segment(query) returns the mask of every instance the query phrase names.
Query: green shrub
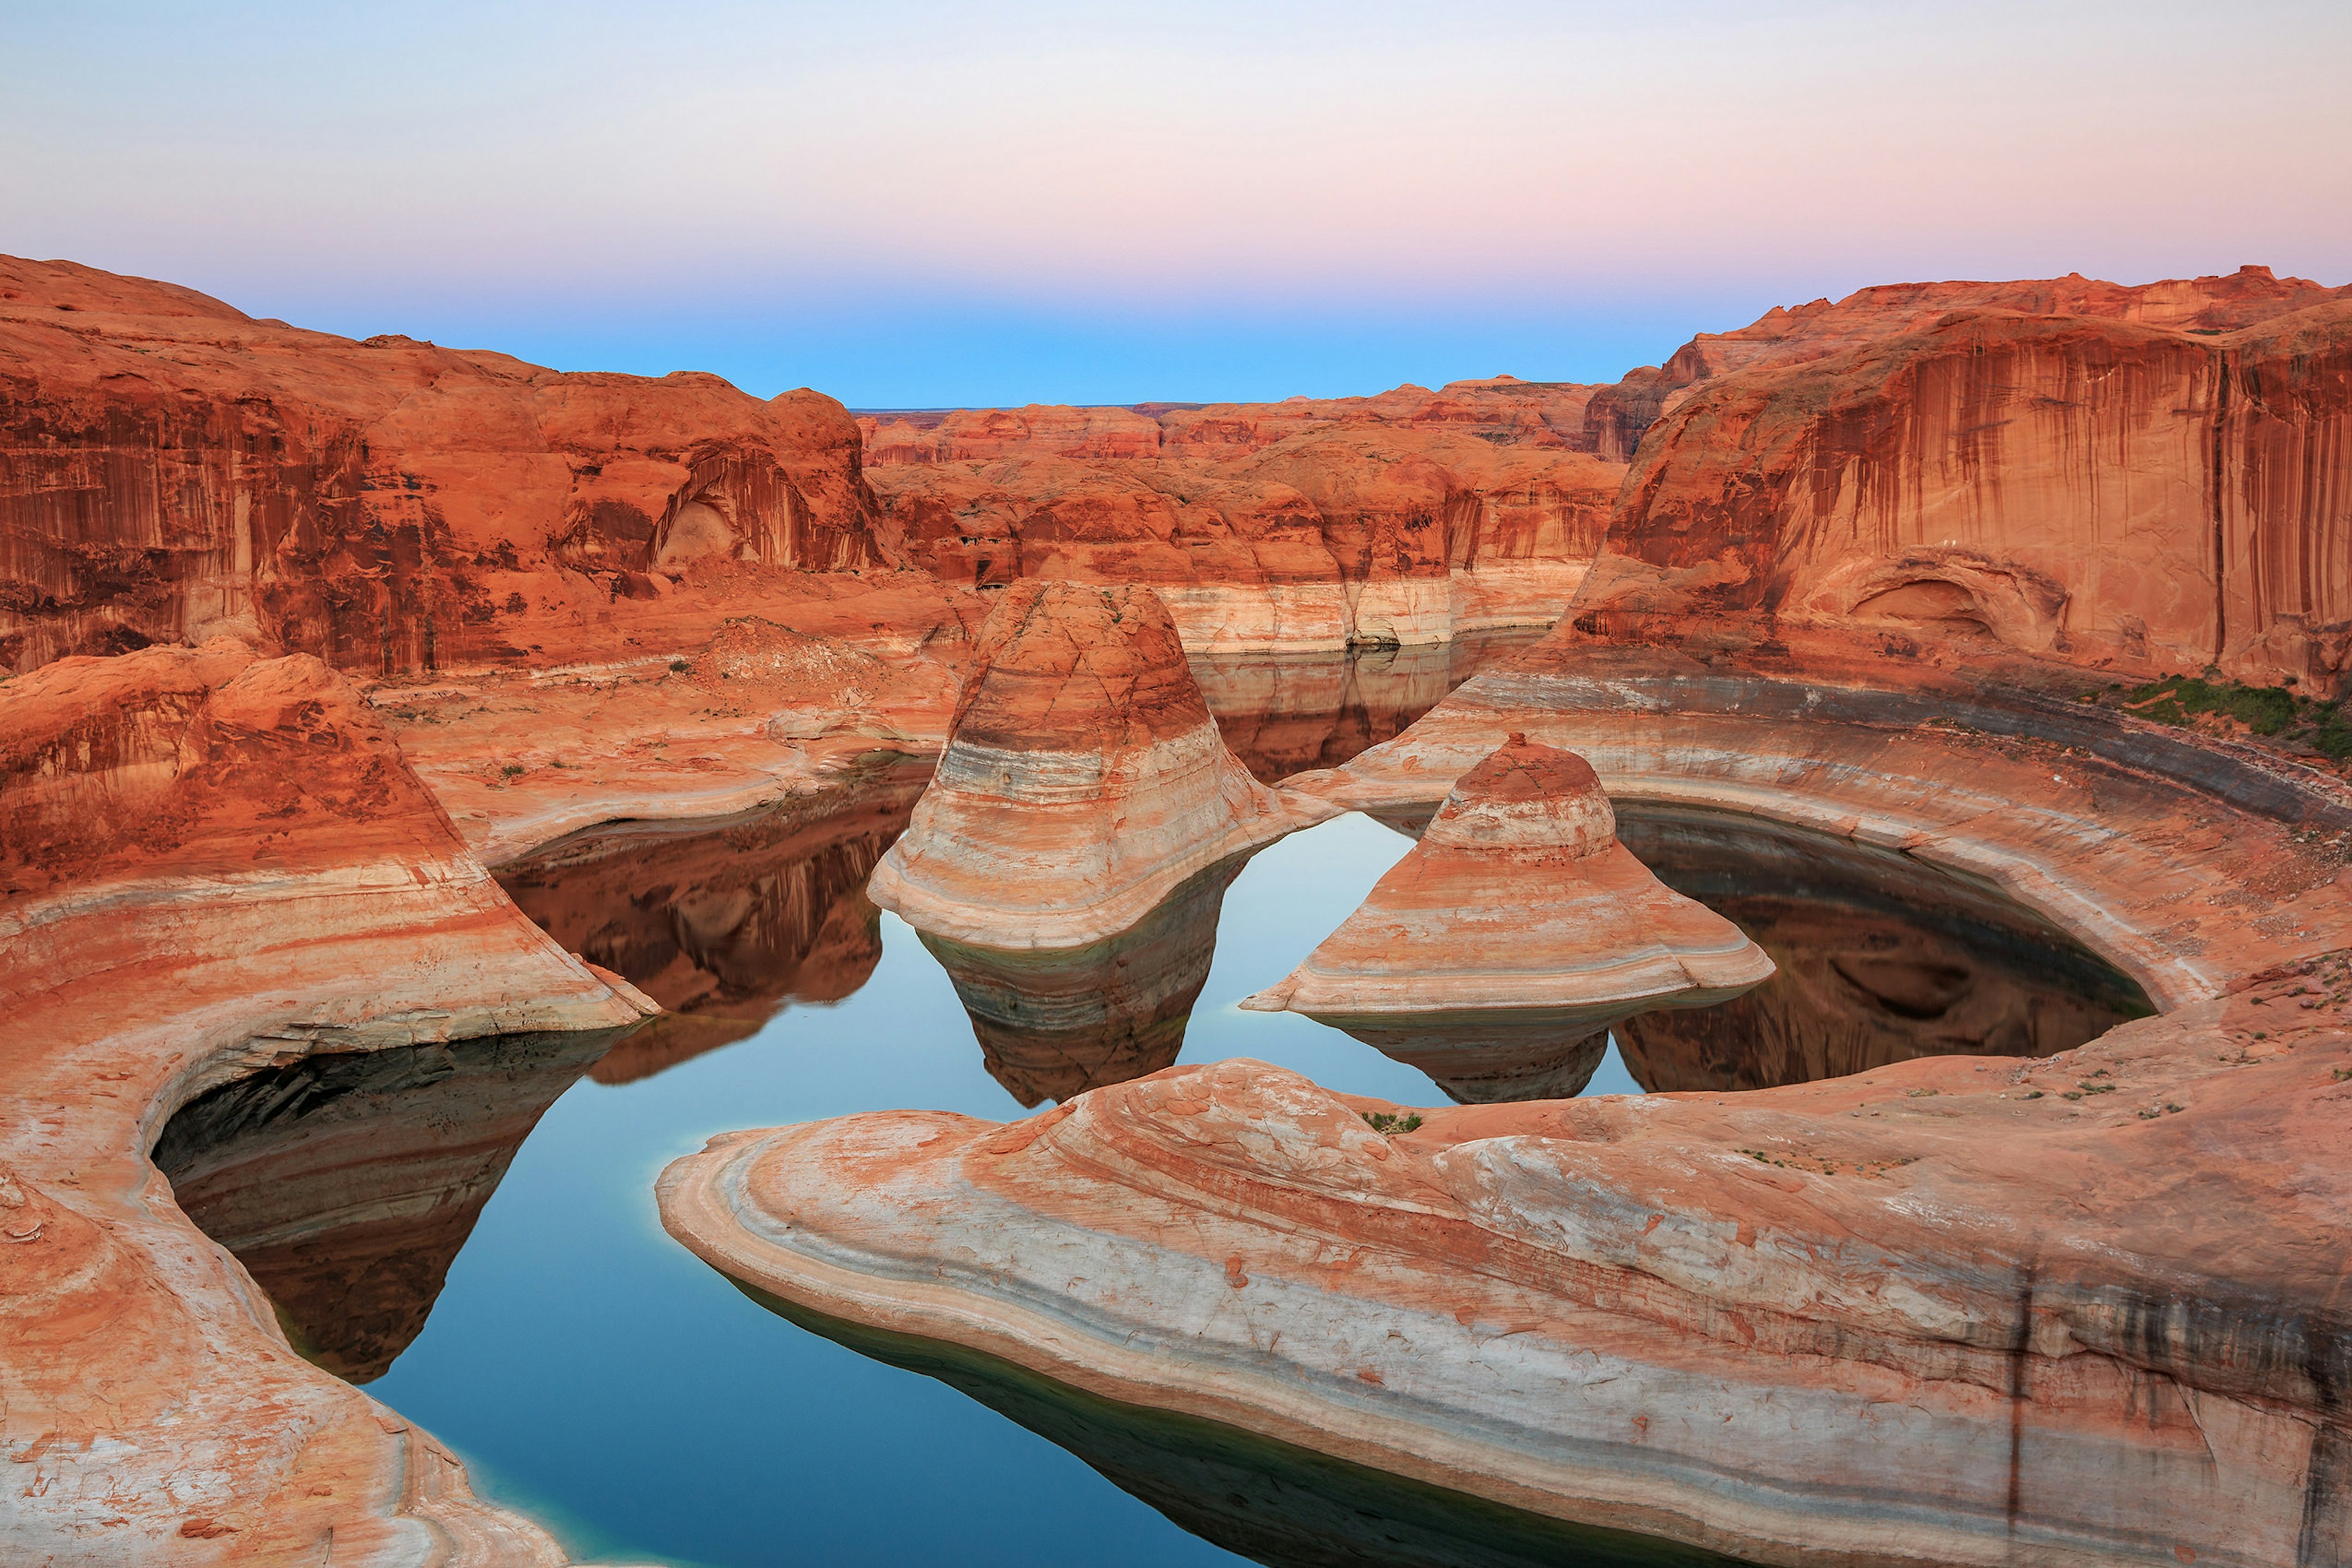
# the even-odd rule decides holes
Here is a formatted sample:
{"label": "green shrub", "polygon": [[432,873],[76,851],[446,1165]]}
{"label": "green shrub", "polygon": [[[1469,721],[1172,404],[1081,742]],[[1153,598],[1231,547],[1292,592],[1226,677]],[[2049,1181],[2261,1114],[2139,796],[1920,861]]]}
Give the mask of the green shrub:
{"label": "green shrub", "polygon": [[1416,1113],[1398,1114],[1376,1112],[1362,1112],[1363,1119],[1373,1130],[1385,1135],[1410,1132],[1423,1125],[1423,1119]]}

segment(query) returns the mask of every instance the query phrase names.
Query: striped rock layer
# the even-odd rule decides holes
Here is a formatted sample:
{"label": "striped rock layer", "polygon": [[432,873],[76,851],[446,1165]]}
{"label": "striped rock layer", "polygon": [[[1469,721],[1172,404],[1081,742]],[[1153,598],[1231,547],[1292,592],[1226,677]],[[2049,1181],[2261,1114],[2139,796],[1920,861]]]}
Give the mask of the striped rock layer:
{"label": "striped rock layer", "polygon": [[1426,1070],[1460,1100],[1518,1099],[1578,1092],[1598,1064],[1610,1024],[1656,1006],[1708,1005],[1739,994],[1771,977],[1773,962],[1730,921],[1667,888],[1616,840],[1614,813],[1591,768],[1580,755],[1513,736],[1456,784],[1414,849],[1381,878],[1363,904],[1286,980],[1244,1002],[1248,1009],[1302,1012]]}
{"label": "striped rock layer", "polygon": [[963,943],[1005,949],[1074,948],[1102,941],[1138,923],[1196,872],[1278,837],[1294,826],[1278,803],[1226,750],[1162,603],[1150,589],[1025,580],[1010,587],[982,628],[945,753],[905,833],[876,869],[868,894],[924,932]]}

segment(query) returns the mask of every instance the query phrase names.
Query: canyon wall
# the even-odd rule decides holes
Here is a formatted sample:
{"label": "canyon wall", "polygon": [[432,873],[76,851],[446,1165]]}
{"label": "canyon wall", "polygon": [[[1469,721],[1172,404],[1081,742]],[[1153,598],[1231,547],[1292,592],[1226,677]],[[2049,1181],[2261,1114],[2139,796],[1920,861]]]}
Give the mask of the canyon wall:
{"label": "canyon wall", "polygon": [[1194,651],[1440,642],[1464,631],[1551,623],[1596,552],[1624,470],[1586,451],[1582,409],[1591,388],[1500,379],[1429,390],[1404,386],[1377,397],[1210,406],[968,410],[860,416],[890,542],[945,581],[991,587],[1025,576],[1152,584]]}
{"label": "canyon wall", "polygon": [[1580,594],[1579,625],[1601,634],[1685,637],[1694,624],[1747,621],[1763,639],[1801,628],[1857,636],[1886,654],[1916,658],[1926,644],[1962,657],[2013,652],[2130,671],[2198,670],[2210,664],[2252,683],[2295,681],[2315,697],[2342,692],[2352,596],[2352,300],[2335,300],[2235,331],[1978,310],[1951,311],[1925,327],[1793,366],[1759,366],[1705,382],[1646,435],[1612,523],[1610,549]]}
{"label": "canyon wall", "polygon": [[803,389],[763,403],[708,374],[561,374],[497,353],[454,351],[397,336],[357,342],[256,319],[193,291],[65,263],[0,258],[0,668],[26,670],[68,653],[107,653],[230,632],[270,652],[311,652],[341,668],[391,673],[549,652],[571,601],[659,596],[679,577],[728,563],[836,571],[875,563],[874,502],[861,477],[858,431],[836,402]]}

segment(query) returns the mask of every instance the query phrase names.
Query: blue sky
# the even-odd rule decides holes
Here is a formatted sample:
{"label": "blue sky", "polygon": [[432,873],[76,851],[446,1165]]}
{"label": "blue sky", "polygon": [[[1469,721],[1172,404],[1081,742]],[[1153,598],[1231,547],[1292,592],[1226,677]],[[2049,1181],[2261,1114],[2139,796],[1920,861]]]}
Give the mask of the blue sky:
{"label": "blue sky", "polygon": [[0,13],[0,248],[185,281],[257,313],[356,335],[393,330],[574,368],[713,370],[761,395],[806,383],[862,405],[1329,395],[1507,371],[1531,378],[1601,380],[1765,310],[1883,280],[2085,272],[2132,282],[2262,262],[2336,283],[2352,279],[2352,104],[2336,77],[2352,52],[2352,6],[2133,5],[1560,4],[948,5],[147,5],[21,0]]}

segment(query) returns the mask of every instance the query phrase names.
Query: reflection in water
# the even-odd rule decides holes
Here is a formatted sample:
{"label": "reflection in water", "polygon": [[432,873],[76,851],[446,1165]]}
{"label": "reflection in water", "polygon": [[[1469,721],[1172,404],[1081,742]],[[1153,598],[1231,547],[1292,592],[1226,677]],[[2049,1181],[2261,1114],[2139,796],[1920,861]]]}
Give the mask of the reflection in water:
{"label": "reflection in water", "polygon": [[1316,654],[1194,655],[1189,662],[1229,750],[1262,782],[1270,784],[1302,771],[1339,766],[1375,744],[1396,736],[1486,665],[1542,635],[1524,630],[1465,635],[1447,644],[1360,648]]}
{"label": "reflection in water", "polygon": [[900,758],[869,769],[821,796],[790,799],[715,828],[710,824],[617,823],[570,836],[499,870],[498,878],[521,909],[568,950],[627,979],[666,1008],[665,1014],[609,1055],[593,1072],[602,1083],[625,1083],[756,1033],[790,1001],[838,1002],[864,985],[879,958],[878,912],[863,891],[873,868],[903,828],[931,770],[928,763]]}
{"label": "reflection in water", "polygon": [[1609,1037],[1607,1014],[1597,1026],[1591,1009],[1519,1009],[1503,1012],[1412,1015],[1402,1026],[1382,1026],[1365,1018],[1325,1020],[1391,1058],[1418,1068],[1456,1103],[1477,1104],[1571,1098],[1582,1092],[1605,1058]]}
{"label": "reflection in water", "polygon": [[738,1281],[743,1293],[790,1321],[875,1359],[937,1378],[1077,1456],[1103,1476],[1194,1534],[1272,1568],[1735,1568],[1732,1560],[1660,1540],[1557,1521],[1403,1479],[1196,1417],[1110,1401],[966,1347],[898,1334],[822,1316]]}
{"label": "reflection in water", "polygon": [[1246,855],[1229,858],[1189,879],[1136,925],[1102,942],[1076,949],[1019,951],[981,948],[919,931],[923,943],[946,970],[971,1019],[991,1075],[1025,1108],[1137,1078],[1174,1064],[1182,1046],[1186,1024],[1210,970],[1224,891],[1248,860]]}
{"label": "reflection in water", "polygon": [[518,1149],[546,1110],[605,1051],[616,1031],[512,1036],[310,1058],[215,1089],[182,1108],[166,1124],[152,1155],[192,1222],[233,1252],[272,1300],[289,1341],[307,1359],[356,1384],[380,1377],[423,1329],[453,1261]]}
{"label": "reflection in water", "polygon": [[1991,889],[1895,852],[1745,816],[1627,802],[1618,805],[1619,838],[1666,884],[1734,921],[1777,962],[1779,973],[1749,994],[1705,1009],[1652,1012],[1616,1026],[1622,1057],[1635,1079],[1651,1091],[1748,1089],[1839,1077],[1916,1058],[1946,1054],[2046,1056],[2083,1043],[2121,1022],[2154,1010],[2130,978],[2036,914]]}

